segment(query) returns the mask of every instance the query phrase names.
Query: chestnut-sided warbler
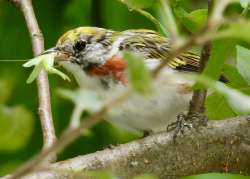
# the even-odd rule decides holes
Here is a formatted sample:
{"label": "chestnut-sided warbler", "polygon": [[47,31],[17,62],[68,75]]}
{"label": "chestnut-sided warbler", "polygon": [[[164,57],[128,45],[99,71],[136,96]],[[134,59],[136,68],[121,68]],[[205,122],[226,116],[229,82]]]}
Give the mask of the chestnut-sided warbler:
{"label": "chestnut-sided warbler", "polygon": [[[107,101],[118,95],[122,90],[127,88],[128,84],[126,67],[127,69],[127,64],[123,57],[123,51],[130,51],[145,58],[145,65],[151,70],[155,68],[162,60],[168,60],[169,53],[171,49],[171,45],[169,39],[160,35],[156,31],[142,29],[136,30],[128,30],[120,32],[94,27],[79,27],[65,33],[58,41],[57,45],[43,53],[59,52],[58,59],[58,63],[62,65],[68,71],[73,74],[80,87],[90,89],[95,91],[103,97]],[[187,110],[191,96],[191,87],[193,82],[184,78],[183,76],[173,75],[182,72],[197,72],[199,65],[199,56],[189,52],[186,52],[171,60],[162,72],[158,78],[154,80],[155,88],[155,93],[151,96],[146,97],[135,94],[126,100],[116,109],[120,112],[110,114],[107,118],[107,120],[120,127],[135,131],[142,131],[149,130],[158,131],[166,128],[166,126],[176,120],[176,115]]]}

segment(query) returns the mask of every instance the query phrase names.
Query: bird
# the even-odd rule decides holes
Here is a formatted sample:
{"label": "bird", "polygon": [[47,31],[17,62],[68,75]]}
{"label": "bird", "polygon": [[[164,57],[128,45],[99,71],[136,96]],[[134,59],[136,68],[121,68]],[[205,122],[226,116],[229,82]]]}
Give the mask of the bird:
{"label": "bird", "polygon": [[189,102],[192,95],[192,86],[195,82],[186,78],[180,74],[191,73],[197,73],[199,69],[199,64],[200,56],[190,52],[185,52],[174,58],[170,59],[168,58],[172,49],[172,45],[170,39],[152,30],[142,29],[133,29],[122,31],[116,31],[108,29],[96,27],[79,27],[68,31],[61,36],[55,46],[45,51],[43,54],[55,53],[59,54],[55,57],[57,63],[73,75],[80,88],[88,89],[97,93],[106,102],[113,99],[125,90],[129,88],[129,83],[127,71],[128,65],[123,55],[125,51],[129,51],[143,58],[145,66],[151,71],[155,69],[162,61],[166,60],[167,64],[156,79],[153,80],[154,88],[154,93],[146,97],[135,93],[118,106],[114,106],[114,109],[105,119],[117,127],[136,133],[140,132],[149,131],[157,132],[165,130],[168,125],[175,121],[178,114],[188,110]]}

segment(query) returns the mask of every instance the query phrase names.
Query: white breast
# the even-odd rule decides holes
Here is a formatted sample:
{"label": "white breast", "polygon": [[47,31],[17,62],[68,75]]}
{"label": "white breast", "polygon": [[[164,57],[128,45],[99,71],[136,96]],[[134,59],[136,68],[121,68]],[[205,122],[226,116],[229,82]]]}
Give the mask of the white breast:
{"label": "white breast", "polygon": [[152,96],[146,97],[134,94],[128,99],[115,109],[120,112],[110,114],[108,120],[117,126],[124,128],[131,131],[141,131],[146,130],[159,131],[166,130],[167,125],[175,121],[176,121],[176,117],[179,113],[184,112],[188,110],[189,102],[191,98],[191,93],[181,93],[177,92],[178,85],[185,83],[192,84],[192,82],[181,77],[173,75],[175,73],[171,68],[166,67],[158,79],[154,83],[155,91]]}
{"label": "white breast", "polygon": [[[168,67],[166,67],[161,73],[158,79],[154,81],[154,87],[155,91],[153,95],[148,97],[141,96],[137,94],[134,94],[120,105],[113,108],[107,117],[107,120],[114,124],[116,126],[132,131],[136,131],[151,130],[156,131],[165,130],[167,125],[176,120],[176,116],[180,113],[186,111],[188,108],[189,101],[191,98],[191,93],[184,94],[177,92],[178,85],[185,83],[192,84],[192,82],[186,79],[181,76],[176,75],[176,71],[173,70]],[[85,88],[90,89],[96,92],[100,97],[104,103],[113,99],[124,91],[127,87],[120,84],[114,85],[110,88],[108,90],[104,90],[100,83],[100,80],[96,77],[91,77],[85,74],[79,66],[65,62],[61,64],[69,71],[72,72],[75,77],[81,88]],[[158,60],[154,60],[146,60],[146,64],[149,69],[153,69],[159,63]]]}

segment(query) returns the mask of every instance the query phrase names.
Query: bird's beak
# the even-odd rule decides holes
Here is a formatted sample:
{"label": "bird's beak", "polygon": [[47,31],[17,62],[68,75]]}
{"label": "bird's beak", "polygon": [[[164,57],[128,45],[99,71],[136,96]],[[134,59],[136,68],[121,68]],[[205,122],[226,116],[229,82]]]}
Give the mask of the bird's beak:
{"label": "bird's beak", "polygon": [[59,47],[53,47],[49,49],[48,49],[41,53],[41,55],[49,54],[59,52],[61,51],[57,48]]}
{"label": "bird's beak", "polygon": [[49,49],[48,49],[41,53],[41,55],[50,54],[54,53],[55,57],[54,55],[55,61],[66,61],[71,60],[72,56],[72,54],[68,52],[66,52],[57,47],[53,47]]}

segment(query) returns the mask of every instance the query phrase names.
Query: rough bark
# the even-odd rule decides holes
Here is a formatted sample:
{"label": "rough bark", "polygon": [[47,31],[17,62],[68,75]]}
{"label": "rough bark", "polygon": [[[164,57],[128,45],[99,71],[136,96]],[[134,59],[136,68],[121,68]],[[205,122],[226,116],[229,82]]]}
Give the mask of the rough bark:
{"label": "rough bark", "polygon": [[135,141],[117,146],[112,149],[107,149],[86,155],[77,157],[46,166],[46,170],[42,171],[38,171],[34,174],[25,177],[25,179],[32,179],[45,178],[49,179],[56,178],[70,178],[72,173],[78,171],[82,171],[100,169],[108,169],[122,178],[131,178],[139,174],[148,173],[154,173],[160,178],[178,178],[181,176],[185,176],[202,173],[213,172],[227,172],[240,173],[246,175],[250,175],[250,122],[243,117],[219,121],[209,121],[207,127],[202,127],[198,130],[186,131],[184,135],[178,137],[176,143],[173,143],[172,137],[173,133],[168,133],[164,132],[157,134]]}

